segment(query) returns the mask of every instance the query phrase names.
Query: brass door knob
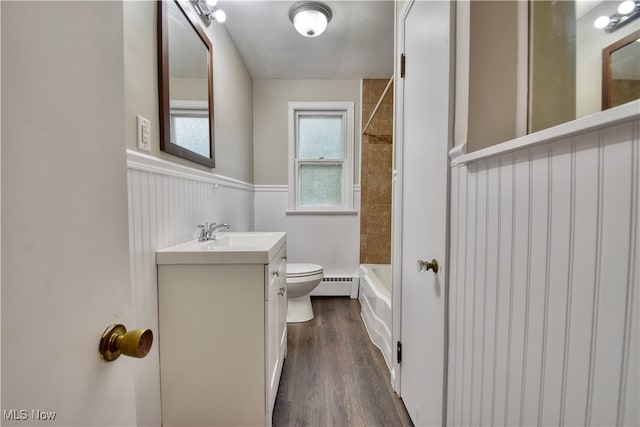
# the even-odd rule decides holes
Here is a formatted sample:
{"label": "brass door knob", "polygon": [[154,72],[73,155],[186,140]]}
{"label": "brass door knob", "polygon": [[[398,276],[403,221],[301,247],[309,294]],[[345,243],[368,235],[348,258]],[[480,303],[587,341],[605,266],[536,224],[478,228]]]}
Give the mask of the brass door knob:
{"label": "brass door knob", "polygon": [[126,328],[120,324],[112,324],[106,329],[102,335],[99,346],[99,351],[105,361],[112,361],[118,358],[122,354],[132,357],[141,358],[145,357],[150,350],[153,342],[153,332],[149,329],[138,329],[127,332]]}
{"label": "brass door knob", "polygon": [[431,269],[435,273],[437,273],[439,268],[437,260],[434,259],[430,262],[426,262],[422,260],[418,260],[417,264],[418,272],[421,273],[425,272]]}

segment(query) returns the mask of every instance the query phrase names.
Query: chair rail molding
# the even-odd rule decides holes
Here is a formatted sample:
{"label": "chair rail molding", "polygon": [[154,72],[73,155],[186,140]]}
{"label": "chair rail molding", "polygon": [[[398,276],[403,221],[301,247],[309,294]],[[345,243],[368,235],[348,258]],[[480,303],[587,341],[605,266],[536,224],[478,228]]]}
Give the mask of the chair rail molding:
{"label": "chair rail molding", "polygon": [[138,151],[127,149],[127,169],[138,170],[163,175],[192,180],[226,187],[254,191],[254,185],[246,182],[183,165],[145,154]]}
{"label": "chair rail molding", "polygon": [[[452,160],[452,166],[458,165],[498,156],[523,149],[564,139],[570,137],[588,133],[595,130],[621,123],[640,119],[640,99],[629,103],[549,128],[489,147],[459,156]],[[457,147],[450,151],[450,156]]]}

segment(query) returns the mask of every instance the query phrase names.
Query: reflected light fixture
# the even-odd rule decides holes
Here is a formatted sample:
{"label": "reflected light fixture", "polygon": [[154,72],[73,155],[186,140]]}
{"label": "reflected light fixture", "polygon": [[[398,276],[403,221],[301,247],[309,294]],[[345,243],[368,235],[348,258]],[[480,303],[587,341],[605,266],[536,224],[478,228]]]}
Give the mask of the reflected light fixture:
{"label": "reflected light fixture", "polygon": [[192,0],[196,10],[207,24],[211,22],[216,21],[222,23],[226,21],[226,15],[224,11],[216,7],[217,3],[217,0]]}
{"label": "reflected light fixture", "polygon": [[619,6],[617,10],[619,14],[625,15],[630,13],[634,10],[636,6],[636,2],[632,0],[627,0],[622,2]]}
{"label": "reflected light fixture", "polygon": [[626,0],[621,2],[617,9],[617,12],[609,16],[604,15],[597,18],[594,22],[594,28],[603,29],[607,32],[610,33],[632,21],[640,16],[640,0]]}
{"label": "reflected light fixture", "polygon": [[305,1],[294,4],[289,11],[289,17],[295,28],[300,34],[306,37],[316,37],[322,34],[326,29],[332,17],[332,12],[330,8],[323,3],[315,1]]}

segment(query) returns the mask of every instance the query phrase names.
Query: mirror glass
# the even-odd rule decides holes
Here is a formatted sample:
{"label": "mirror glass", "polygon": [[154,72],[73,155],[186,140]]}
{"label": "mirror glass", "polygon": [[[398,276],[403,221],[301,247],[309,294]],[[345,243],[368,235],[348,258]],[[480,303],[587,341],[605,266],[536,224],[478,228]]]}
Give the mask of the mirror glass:
{"label": "mirror glass", "polygon": [[159,68],[161,135],[161,150],[210,167],[214,167],[214,151],[212,73],[212,47],[209,39],[197,20],[189,17],[185,6],[176,1],[159,2],[160,13],[159,28]]}
{"label": "mirror glass", "polygon": [[[640,30],[640,19],[635,16],[627,19],[615,29],[597,28],[594,22],[601,16],[616,16],[622,0],[530,1],[487,1],[469,1],[469,59],[468,128],[462,138],[466,139],[468,151],[474,151],[597,113],[603,110],[603,81],[610,81],[603,74],[603,49],[631,35]],[[613,61],[623,63],[625,70],[640,71],[640,60],[637,54],[631,54],[626,50],[614,55]],[[620,85],[626,93],[617,106],[638,99],[638,93],[630,89],[634,78],[621,77],[627,86]],[[639,43],[635,43],[628,51],[637,51]]]}
{"label": "mirror glass", "polygon": [[640,98],[640,30],[603,49],[603,109],[614,107]]}
{"label": "mirror glass", "polygon": [[[529,132],[535,131],[593,114],[605,109],[604,88],[605,75],[603,67],[607,47],[637,31],[640,27],[640,19],[626,18],[618,10],[623,0],[591,1],[584,0],[553,2],[555,1],[529,1],[529,93],[534,102],[529,101]],[[619,79],[624,79],[626,84],[632,81],[640,71],[640,59],[637,54],[637,47],[630,46],[612,57],[611,71],[621,73]],[[618,102],[609,106],[620,105],[639,98],[628,91],[623,95],[624,87],[622,82],[619,81]],[[618,19],[625,23],[614,28],[603,28],[595,22],[602,17],[609,17],[614,20]]]}

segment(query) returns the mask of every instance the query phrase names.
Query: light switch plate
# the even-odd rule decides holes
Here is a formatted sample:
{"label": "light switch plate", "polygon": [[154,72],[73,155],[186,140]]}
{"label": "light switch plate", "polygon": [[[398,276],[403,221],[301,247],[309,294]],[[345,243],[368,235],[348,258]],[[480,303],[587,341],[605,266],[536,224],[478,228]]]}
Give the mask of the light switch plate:
{"label": "light switch plate", "polygon": [[151,136],[150,121],[138,115],[137,116],[137,145],[139,149],[149,152],[151,151],[150,145],[151,141]]}

